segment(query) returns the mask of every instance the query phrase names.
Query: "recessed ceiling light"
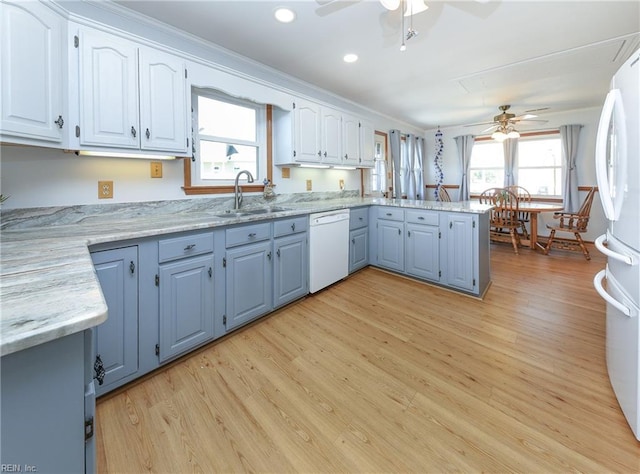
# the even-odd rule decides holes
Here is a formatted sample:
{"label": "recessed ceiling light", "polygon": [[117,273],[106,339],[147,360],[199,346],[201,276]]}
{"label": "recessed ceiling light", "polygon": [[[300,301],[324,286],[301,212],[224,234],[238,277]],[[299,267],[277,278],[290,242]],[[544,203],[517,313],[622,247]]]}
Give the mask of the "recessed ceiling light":
{"label": "recessed ceiling light", "polygon": [[280,22],[285,23],[289,23],[295,20],[296,16],[294,11],[288,8],[280,7],[275,10],[274,13],[275,18]]}
{"label": "recessed ceiling light", "polygon": [[358,60],[358,56],[356,54],[350,53],[348,54],[346,54],[343,58],[344,62],[348,63],[352,63]]}

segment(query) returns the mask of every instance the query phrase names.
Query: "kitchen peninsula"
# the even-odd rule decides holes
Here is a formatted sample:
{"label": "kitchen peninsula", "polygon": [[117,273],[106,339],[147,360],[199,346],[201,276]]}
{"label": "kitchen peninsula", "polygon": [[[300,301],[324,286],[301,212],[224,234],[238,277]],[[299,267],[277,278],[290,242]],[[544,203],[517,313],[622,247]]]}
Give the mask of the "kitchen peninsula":
{"label": "kitchen peninsula", "polygon": [[[224,229],[303,217],[309,213],[342,208],[366,208],[368,215],[368,264],[444,286],[480,298],[490,284],[488,226],[488,206],[470,202],[447,203],[351,197],[310,200],[278,196],[278,212],[224,216],[228,203],[220,198],[99,206],[77,206],[69,208],[48,208],[8,211],[2,215],[1,318],[0,323],[3,372],[2,397],[2,463],[41,465],[42,470],[52,470],[47,466],[75,470],[84,462],[85,434],[89,448],[87,470],[92,470],[91,449],[92,415],[95,395],[90,393],[95,372],[92,329],[107,320],[107,307],[90,252],[110,248],[116,249],[139,244],[140,290],[147,298],[155,291],[155,302],[140,297],[139,325],[152,324],[139,334],[140,363],[135,371],[118,382],[122,384],[156,368],[185,352],[158,358],[161,334],[158,319],[158,238],[209,235],[213,238],[209,275],[215,288],[213,332],[196,343],[201,345],[230,332],[222,320],[226,318],[223,262],[226,266]],[[426,252],[436,259],[435,281],[411,270],[422,265],[414,265]],[[28,414],[33,404],[43,404],[37,397],[47,393],[48,415],[37,419]],[[401,267],[390,266],[379,257],[390,247],[400,249]],[[413,247],[411,239],[419,235],[430,236],[435,251]],[[51,428],[59,432],[62,425],[69,433],[48,449],[42,449],[41,443],[50,442]],[[35,390],[44,378],[51,383],[46,390]],[[30,427],[36,422],[42,435],[34,436]],[[66,456],[62,465],[56,451],[74,454]],[[69,423],[65,416],[75,417],[78,424]],[[58,391],[57,384],[64,384],[66,392]],[[20,398],[19,394],[32,392],[32,396]],[[386,235],[399,236],[390,243]]]}

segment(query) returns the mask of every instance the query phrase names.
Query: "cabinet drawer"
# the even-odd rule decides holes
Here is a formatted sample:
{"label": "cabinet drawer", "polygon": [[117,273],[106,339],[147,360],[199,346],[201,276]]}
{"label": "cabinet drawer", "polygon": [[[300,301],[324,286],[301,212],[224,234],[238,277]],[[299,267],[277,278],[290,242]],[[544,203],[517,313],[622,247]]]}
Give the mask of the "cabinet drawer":
{"label": "cabinet drawer", "polygon": [[368,208],[358,208],[350,210],[350,230],[352,230],[368,226]]}
{"label": "cabinet drawer", "polygon": [[226,248],[228,248],[236,246],[265,240],[270,238],[270,223],[269,222],[232,228],[226,230]]}
{"label": "cabinet drawer", "polygon": [[404,210],[402,209],[391,207],[380,207],[378,209],[377,216],[379,219],[383,219],[399,221],[404,221]]}
{"label": "cabinet drawer", "polygon": [[213,252],[213,233],[196,234],[160,240],[158,248],[159,252],[159,264],[168,261]]}
{"label": "cabinet drawer", "polygon": [[437,226],[439,223],[439,213],[434,211],[407,210],[406,213],[406,223],[412,223]]}
{"label": "cabinet drawer", "polygon": [[307,215],[298,217],[285,219],[274,222],[274,237],[279,237],[306,231],[308,227],[308,223],[309,219]]}

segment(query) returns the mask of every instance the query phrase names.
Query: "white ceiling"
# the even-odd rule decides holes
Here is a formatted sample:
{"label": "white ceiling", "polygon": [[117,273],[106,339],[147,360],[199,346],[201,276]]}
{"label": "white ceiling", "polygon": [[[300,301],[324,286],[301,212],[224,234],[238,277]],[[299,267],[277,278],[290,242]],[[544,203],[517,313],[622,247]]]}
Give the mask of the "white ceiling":
{"label": "white ceiling", "polygon": [[[511,0],[457,1],[425,0],[430,9],[413,17],[413,27],[420,34],[407,42],[407,50],[401,53],[401,19],[399,11],[389,12],[376,0],[223,1],[121,0],[115,2],[339,95],[374,110],[424,129],[490,121],[501,104],[511,104],[516,114],[532,109],[551,107],[547,112],[557,112],[601,105],[611,77],[620,65],[640,44],[640,1],[517,1]],[[274,8],[285,5],[290,7],[298,14],[294,24],[280,24],[273,19]],[[343,63],[342,56],[349,51],[358,54],[359,60],[352,64]]]}

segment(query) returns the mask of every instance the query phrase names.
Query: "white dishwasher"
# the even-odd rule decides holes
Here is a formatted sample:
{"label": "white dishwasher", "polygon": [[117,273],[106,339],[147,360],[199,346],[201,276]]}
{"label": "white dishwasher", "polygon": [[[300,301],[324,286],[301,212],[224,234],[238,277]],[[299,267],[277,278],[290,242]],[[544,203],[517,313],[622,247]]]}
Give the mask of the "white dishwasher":
{"label": "white dishwasher", "polygon": [[349,250],[349,209],[343,209],[325,212],[310,214],[309,247],[309,253],[310,257],[309,268],[310,273],[309,286],[310,293],[314,293],[331,284],[348,276]]}

